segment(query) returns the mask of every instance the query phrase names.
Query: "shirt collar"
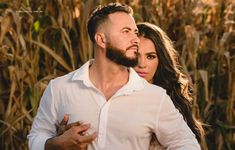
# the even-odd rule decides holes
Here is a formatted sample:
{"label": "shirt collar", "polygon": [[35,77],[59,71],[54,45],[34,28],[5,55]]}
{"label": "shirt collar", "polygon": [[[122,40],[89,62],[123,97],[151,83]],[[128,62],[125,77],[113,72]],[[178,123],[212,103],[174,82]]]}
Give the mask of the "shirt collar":
{"label": "shirt collar", "polygon": [[[146,80],[142,78],[135,72],[133,68],[128,68],[129,72],[129,79],[126,85],[125,85],[119,90],[117,94],[120,93],[129,94],[135,91],[142,90],[147,82]],[[93,86],[89,78],[89,66],[93,63],[94,59],[91,59],[83,65],[78,69],[75,72],[75,73],[72,78],[73,81],[77,80],[79,81],[83,81],[84,84],[89,87]]]}
{"label": "shirt collar", "polygon": [[89,66],[93,63],[94,59],[92,59],[88,61],[84,64],[78,69],[75,71],[75,73],[72,78],[73,81],[83,81],[84,84],[89,87],[93,85],[92,84],[89,78]]}
{"label": "shirt collar", "polygon": [[129,68],[129,80],[126,85],[124,85],[122,89],[120,89],[121,91],[124,90],[126,94],[129,94],[135,91],[138,91],[143,89],[145,84],[147,83],[147,81],[139,76],[135,71],[133,68]]}

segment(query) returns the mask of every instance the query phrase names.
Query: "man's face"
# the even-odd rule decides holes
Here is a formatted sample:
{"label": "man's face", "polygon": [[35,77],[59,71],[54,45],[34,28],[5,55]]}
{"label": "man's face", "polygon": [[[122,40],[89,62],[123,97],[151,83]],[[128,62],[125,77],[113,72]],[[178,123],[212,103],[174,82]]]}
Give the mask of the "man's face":
{"label": "man's face", "polygon": [[133,67],[133,66],[137,65],[138,62],[137,51],[138,53],[139,41],[138,35],[137,37],[138,31],[135,22],[132,16],[128,14],[121,12],[115,12],[117,13],[110,14],[109,17],[109,21],[108,26],[109,34],[106,34],[107,39],[106,46],[106,56],[115,63],[129,67]]}

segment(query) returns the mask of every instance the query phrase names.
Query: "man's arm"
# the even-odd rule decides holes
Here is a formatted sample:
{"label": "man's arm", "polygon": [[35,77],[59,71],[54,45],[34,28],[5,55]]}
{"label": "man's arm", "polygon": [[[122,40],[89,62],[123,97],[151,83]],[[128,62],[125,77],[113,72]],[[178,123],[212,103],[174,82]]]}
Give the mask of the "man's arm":
{"label": "man's arm", "polygon": [[184,120],[182,115],[181,114],[175,107],[172,101],[168,95],[165,95],[162,101],[160,109],[157,118],[156,135],[158,139],[161,144],[169,149],[180,150],[184,150],[188,149],[193,150],[200,150],[200,146],[195,136],[187,124]]}
{"label": "man's arm", "polygon": [[57,119],[55,108],[53,97],[52,88],[52,82],[51,80],[49,84],[47,87],[44,92],[42,97],[41,98],[39,107],[36,115],[33,122],[31,130],[28,136],[29,144],[29,148],[32,150],[44,150],[44,146],[47,139],[54,137],[56,134],[56,125],[55,127],[56,121],[56,117]]}
{"label": "man's arm", "polygon": [[96,133],[90,134],[92,135],[84,136],[82,133],[91,127],[87,124],[81,125],[74,127],[73,127],[65,132],[59,136],[57,136],[56,126],[57,118],[52,89],[52,83],[51,81],[43,94],[43,95],[41,99],[39,108],[36,116],[33,123],[32,128],[29,135],[28,134],[29,144],[29,148],[32,150],[56,149],[58,149],[55,147],[60,147],[60,149],[63,149],[63,146],[67,148],[72,146],[80,148],[83,147],[87,146],[91,141],[93,141],[96,136]]}

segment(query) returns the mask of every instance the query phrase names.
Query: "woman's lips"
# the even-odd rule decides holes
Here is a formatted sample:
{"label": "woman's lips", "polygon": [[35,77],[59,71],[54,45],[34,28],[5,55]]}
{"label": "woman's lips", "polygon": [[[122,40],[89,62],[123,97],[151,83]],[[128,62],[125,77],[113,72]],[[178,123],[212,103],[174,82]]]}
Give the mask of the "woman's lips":
{"label": "woman's lips", "polygon": [[137,70],[138,75],[142,77],[145,77],[147,74],[147,72],[138,72]]}

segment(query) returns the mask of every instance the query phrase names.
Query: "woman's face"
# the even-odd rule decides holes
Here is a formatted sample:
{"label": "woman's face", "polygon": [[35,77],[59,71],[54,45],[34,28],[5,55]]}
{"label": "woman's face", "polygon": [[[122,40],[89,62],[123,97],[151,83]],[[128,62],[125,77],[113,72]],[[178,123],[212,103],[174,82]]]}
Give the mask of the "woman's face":
{"label": "woman's face", "polygon": [[139,75],[140,76],[146,79],[148,82],[153,83],[153,77],[157,69],[158,65],[158,61],[157,51],[153,42],[149,39],[143,37],[139,37],[140,39],[140,44],[138,54],[139,52],[139,57],[138,55],[139,60],[138,65],[135,67],[134,68],[135,70]]}

